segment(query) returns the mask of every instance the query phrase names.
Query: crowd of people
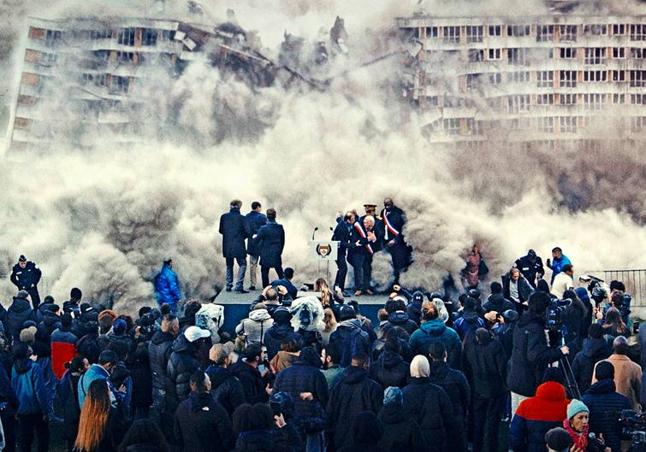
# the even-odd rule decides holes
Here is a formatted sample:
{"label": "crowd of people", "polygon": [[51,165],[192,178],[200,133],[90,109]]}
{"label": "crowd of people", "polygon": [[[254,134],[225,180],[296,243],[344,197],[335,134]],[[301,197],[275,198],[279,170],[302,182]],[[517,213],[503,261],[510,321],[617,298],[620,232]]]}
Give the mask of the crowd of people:
{"label": "crowd of people", "polygon": [[[532,250],[515,262],[508,273],[483,285],[486,266],[475,246],[462,275],[469,282],[456,300],[445,293],[408,290],[395,284],[378,313],[378,325],[362,314],[360,303],[345,296],[340,286],[319,278],[315,284],[316,295],[299,296],[292,270],[262,251],[283,249],[284,233],[270,208],[264,225],[259,203],[253,206],[257,224],[241,219],[238,202],[231,202],[231,212],[222,217],[220,230],[226,238],[236,223],[246,231],[243,240],[258,237],[263,288],[233,332],[209,329],[199,315],[210,302],[182,302],[181,288],[168,258],[155,282],[159,305],[141,308],[135,317],[85,299],[80,289],[72,288],[69,299],[59,305],[49,294],[40,304],[37,287],[42,272],[22,255],[10,278],[19,290],[8,308],[0,309],[0,416],[5,450],[49,450],[51,429],[58,429],[70,451],[401,451],[498,451],[505,447],[517,451],[621,451],[624,438],[619,418],[622,410],[640,410],[646,399],[642,391],[642,369],[646,355],[635,350],[629,296],[623,283],[583,276],[575,289],[573,265],[557,246],[545,264],[553,272],[549,283],[541,258]],[[374,246],[381,233],[369,211],[361,221],[350,211],[338,225],[334,235],[349,234],[348,261],[360,269],[364,264],[349,252]],[[226,289],[243,289],[245,259],[238,260],[236,253],[248,251],[232,245],[224,250],[227,261]],[[380,243],[397,242],[401,228],[391,200],[382,213],[388,232]],[[233,261],[242,270],[233,286]],[[641,327],[637,346],[646,340],[646,327]],[[279,279],[269,280],[268,268],[275,269]],[[357,227],[363,223],[366,242]]]}

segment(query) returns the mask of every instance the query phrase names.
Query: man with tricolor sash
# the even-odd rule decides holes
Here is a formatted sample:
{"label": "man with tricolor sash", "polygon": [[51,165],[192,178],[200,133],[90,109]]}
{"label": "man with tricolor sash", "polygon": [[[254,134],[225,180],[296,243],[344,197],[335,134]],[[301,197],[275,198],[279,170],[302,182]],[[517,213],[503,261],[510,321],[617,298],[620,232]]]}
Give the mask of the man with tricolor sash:
{"label": "man with tricolor sash", "polygon": [[395,206],[392,198],[384,198],[384,208],[381,213],[381,217],[384,225],[384,235],[385,249],[391,254],[393,266],[394,280],[394,284],[399,284],[399,279],[401,272],[406,270],[411,261],[411,247],[406,244],[403,234],[403,230],[406,223],[406,216],[402,209]]}

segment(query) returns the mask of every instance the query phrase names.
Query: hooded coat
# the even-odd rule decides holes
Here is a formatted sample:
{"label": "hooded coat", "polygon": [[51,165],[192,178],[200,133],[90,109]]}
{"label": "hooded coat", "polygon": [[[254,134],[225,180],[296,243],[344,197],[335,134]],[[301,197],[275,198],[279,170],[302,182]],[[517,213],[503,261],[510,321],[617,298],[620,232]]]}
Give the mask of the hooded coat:
{"label": "hooded coat", "polygon": [[229,451],[233,443],[233,433],[231,421],[225,410],[212,398],[210,393],[191,393],[189,397],[180,403],[175,414],[175,437],[182,446],[182,450],[188,452],[208,452]]}
{"label": "hooded coat", "polygon": [[421,326],[412,334],[409,342],[412,351],[414,355],[420,354],[427,355],[431,344],[437,342],[442,342],[447,350],[448,357],[447,361],[450,367],[456,369],[460,369],[461,365],[461,353],[462,345],[459,337],[456,331],[448,327],[439,319],[434,319],[422,322]]}
{"label": "hooded coat", "polygon": [[256,309],[250,312],[248,318],[244,319],[237,325],[235,330],[236,334],[246,336],[246,344],[255,343],[262,343],[266,332],[273,326],[274,321],[265,307],[260,309]]}
{"label": "hooded coat", "polygon": [[363,353],[369,356],[371,348],[371,342],[370,337],[359,319],[354,318],[341,321],[337,326],[337,329],[330,335],[329,347],[339,347],[336,349],[341,351],[341,356],[339,364],[342,367],[350,366],[352,355],[356,353]]}
{"label": "hooded coat", "polygon": [[16,340],[18,339],[20,332],[25,321],[30,320],[35,320],[33,311],[29,301],[25,298],[20,298],[14,297],[12,303],[7,310],[7,318],[6,331],[10,336]]}
{"label": "hooded coat", "polygon": [[474,336],[465,341],[464,348],[464,370],[471,385],[474,395],[487,399],[503,395],[506,391],[506,375],[507,361],[505,352],[502,345],[497,339],[490,337],[486,338],[479,344]]}
{"label": "hooded coat", "polygon": [[199,368],[200,363],[196,355],[194,344],[190,343],[182,333],[174,342],[172,346],[172,351],[167,366],[167,375],[171,385],[170,389],[172,396],[178,403],[187,398],[190,393],[190,383],[189,385],[190,376]]}
{"label": "hooded coat", "polygon": [[390,386],[394,386],[402,388],[406,385],[409,373],[409,366],[397,352],[386,350],[380,354],[379,358],[370,365],[370,377],[377,382],[385,389]]}
{"label": "hooded coat", "polygon": [[269,329],[266,330],[263,342],[267,349],[268,360],[271,360],[280,350],[281,343],[291,340],[298,341],[300,340],[300,335],[294,331],[294,330],[290,322],[284,323],[277,323],[275,320],[273,324]]}
{"label": "hooded coat", "polygon": [[521,402],[512,420],[510,428],[510,448],[516,452],[544,452],[546,447],[544,438],[548,430],[560,426],[567,415],[567,408],[569,401],[566,397],[565,388],[558,383],[550,381],[539,385],[534,396]]}
{"label": "hooded coat", "polygon": [[50,413],[49,404],[49,397],[41,367],[30,359],[26,359],[15,362],[12,371],[11,385],[18,401],[17,415],[27,415],[40,414],[47,415]]}
{"label": "hooded coat", "polygon": [[606,379],[597,382],[588,389],[582,397],[582,402],[590,409],[590,416],[589,431],[595,433],[598,438],[601,433],[605,441],[606,446],[610,447],[613,452],[621,450],[622,426],[619,419],[622,410],[631,409],[631,403],[625,396],[616,392],[614,381],[611,379]]}
{"label": "hooded coat", "polygon": [[461,340],[463,340],[467,337],[473,334],[477,328],[483,328],[487,326],[483,319],[479,316],[477,312],[473,311],[463,311],[461,316],[454,321],[453,327],[460,337]]}
{"label": "hooded coat", "polygon": [[428,450],[428,445],[425,440],[416,421],[406,417],[403,409],[403,405],[392,404],[383,406],[378,415],[378,419],[381,421],[384,432],[379,444],[385,451],[405,451],[422,452]]}
{"label": "hooded coat", "polygon": [[572,370],[577,381],[579,389],[582,394],[586,392],[591,385],[595,364],[600,361],[608,358],[611,354],[611,350],[604,338],[594,338],[588,337],[583,340],[583,345],[582,350],[577,353],[572,363]]}
{"label": "hooded coat", "polygon": [[159,305],[168,304],[175,307],[181,299],[182,295],[177,275],[170,264],[164,263],[160,271],[154,280],[155,292]]}
{"label": "hooded coat", "polygon": [[382,327],[384,333],[386,333],[390,328],[395,327],[399,327],[403,329],[410,335],[418,328],[418,324],[414,321],[409,318],[409,314],[403,311],[397,311],[389,314],[387,323]]}
{"label": "hooded coat", "polygon": [[[325,416],[325,408],[328,402],[328,389],[326,380],[320,369],[301,359],[290,367],[282,371],[277,375],[273,386],[275,392],[285,392],[289,393],[294,401],[294,417],[298,420],[309,418],[319,418],[323,427]],[[313,400],[305,400],[301,399],[300,394],[305,392],[313,393]]]}
{"label": "hooded coat", "polygon": [[211,381],[211,393],[213,397],[227,412],[231,417],[237,407],[245,402],[244,390],[240,381],[228,368],[220,367],[215,365],[211,365],[205,370]]}
{"label": "hooded coat", "polygon": [[61,327],[53,332],[51,336],[51,356],[52,370],[57,379],[60,380],[65,372],[65,364],[73,359],[77,352],[76,345],[78,338],[68,329],[64,329]]}

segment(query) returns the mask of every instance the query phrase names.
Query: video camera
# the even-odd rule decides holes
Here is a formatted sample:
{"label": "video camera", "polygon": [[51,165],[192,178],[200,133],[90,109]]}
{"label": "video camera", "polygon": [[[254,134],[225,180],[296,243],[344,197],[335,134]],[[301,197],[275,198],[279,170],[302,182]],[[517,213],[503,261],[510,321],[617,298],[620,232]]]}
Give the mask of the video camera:
{"label": "video camera", "polygon": [[620,414],[619,421],[623,427],[623,435],[630,437],[631,443],[631,451],[638,452],[646,452],[646,413],[639,413],[634,410],[622,410]]}
{"label": "video camera", "polygon": [[136,325],[140,327],[140,332],[143,337],[147,339],[151,338],[153,334],[157,331],[157,326],[156,322],[160,315],[159,310],[154,309],[143,314],[140,318],[135,321]]}
{"label": "video camera", "polygon": [[566,317],[568,308],[573,301],[570,299],[565,299],[561,301],[553,297],[546,309],[545,318],[547,329],[551,331],[559,331],[561,330]]}

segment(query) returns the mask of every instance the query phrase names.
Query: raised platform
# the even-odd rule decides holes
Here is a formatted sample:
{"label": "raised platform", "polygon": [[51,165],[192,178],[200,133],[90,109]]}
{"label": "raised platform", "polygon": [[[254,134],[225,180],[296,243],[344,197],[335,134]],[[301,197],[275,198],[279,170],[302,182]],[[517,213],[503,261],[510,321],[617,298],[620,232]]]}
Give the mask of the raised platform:
{"label": "raised platform", "polygon": [[[227,292],[223,290],[215,298],[214,303],[225,306],[225,322],[223,326],[224,330],[232,334],[239,321],[247,317],[251,304],[260,296],[260,291],[253,291],[247,294],[241,294],[234,292]],[[361,314],[366,316],[371,319],[375,327],[378,325],[377,312],[384,304],[387,299],[387,295],[363,295],[359,297],[347,297],[345,301],[356,300],[359,304]],[[299,296],[316,295],[316,293],[310,292],[299,292]]]}

